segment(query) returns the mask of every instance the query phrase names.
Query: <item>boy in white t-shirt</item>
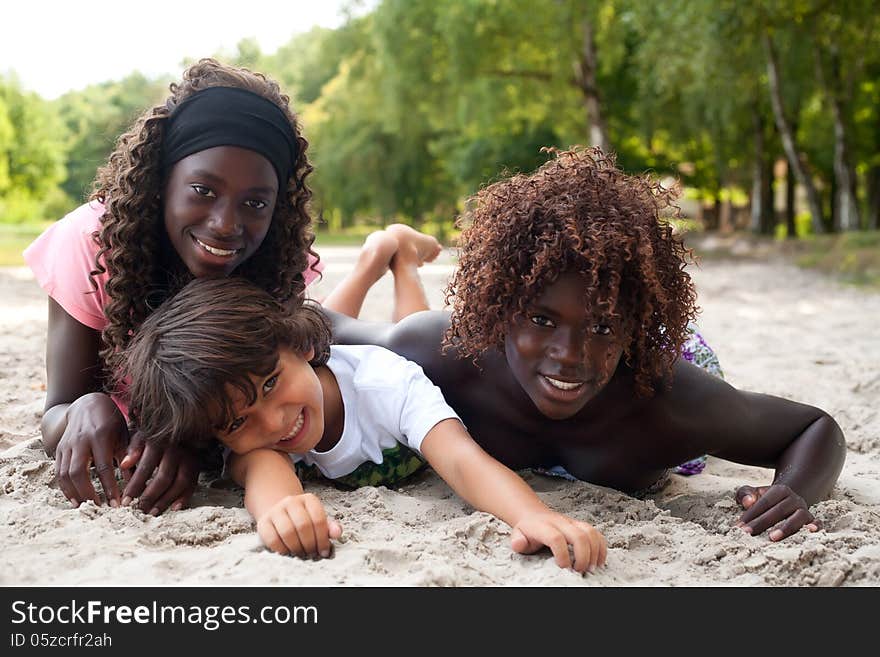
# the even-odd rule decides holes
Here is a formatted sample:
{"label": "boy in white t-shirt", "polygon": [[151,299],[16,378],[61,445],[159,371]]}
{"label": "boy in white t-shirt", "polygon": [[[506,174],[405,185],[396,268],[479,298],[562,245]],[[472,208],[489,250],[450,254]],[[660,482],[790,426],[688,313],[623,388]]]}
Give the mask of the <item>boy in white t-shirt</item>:
{"label": "boy in white t-shirt", "polygon": [[153,441],[203,443],[215,437],[229,450],[228,472],[245,490],[245,506],[255,519],[260,537],[271,550],[283,554],[329,556],[332,538],[339,538],[342,527],[328,518],[318,497],[305,493],[293,465],[298,460],[317,467],[328,479],[344,478],[364,463],[383,463],[383,453],[401,443],[424,457],[434,469],[468,504],[497,516],[512,527],[511,546],[516,552],[531,553],[547,545],[560,566],[586,572],[605,564],[606,541],[593,526],[549,510],[520,477],[484,452],[472,439],[457,416],[418,365],[378,346],[331,346],[328,323],[317,309],[306,303],[293,312],[244,279],[195,280],[148,317],[126,351],[118,382],[133,373],[127,395],[135,428]]}

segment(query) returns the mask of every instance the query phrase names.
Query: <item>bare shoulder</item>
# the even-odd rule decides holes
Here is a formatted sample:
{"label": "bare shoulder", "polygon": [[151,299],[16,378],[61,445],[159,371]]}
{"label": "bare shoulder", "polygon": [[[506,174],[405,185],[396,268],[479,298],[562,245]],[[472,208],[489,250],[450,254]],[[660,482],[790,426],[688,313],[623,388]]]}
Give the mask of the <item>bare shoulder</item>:
{"label": "bare shoulder", "polygon": [[444,336],[449,327],[450,315],[445,311],[422,311],[408,316],[396,324],[389,334],[388,342],[385,346],[391,350],[420,365],[432,381],[444,388],[452,383],[475,375],[477,371],[470,361],[458,358],[455,349],[443,349],[442,345]]}
{"label": "bare shoulder", "polygon": [[389,341],[388,348],[402,355],[409,357],[405,352],[421,352],[426,346],[435,349],[439,349],[444,335],[450,324],[450,316],[448,312],[428,310],[414,313],[404,318],[394,325],[389,334]]}
{"label": "bare shoulder", "polygon": [[382,322],[369,322],[348,317],[326,309],[322,310],[331,322],[334,342],[338,344],[377,345],[390,350],[420,365],[431,380],[443,387],[472,376],[477,370],[470,361],[457,358],[454,350],[443,350],[441,345],[445,333],[449,326],[449,313],[445,311],[421,311],[408,316],[396,323]]}
{"label": "bare shoulder", "polygon": [[732,403],[737,396],[738,390],[721,378],[711,374],[699,367],[680,358],[676,362],[673,368],[671,379],[671,383],[661,396],[671,408],[680,406],[691,408],[703,404]]}

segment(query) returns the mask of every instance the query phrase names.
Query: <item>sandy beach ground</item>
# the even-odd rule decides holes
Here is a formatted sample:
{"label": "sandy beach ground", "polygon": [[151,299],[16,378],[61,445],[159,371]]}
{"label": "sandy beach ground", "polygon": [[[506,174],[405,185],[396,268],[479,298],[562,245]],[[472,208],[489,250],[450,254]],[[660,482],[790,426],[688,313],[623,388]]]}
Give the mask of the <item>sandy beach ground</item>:
{"label": "sandy beach ground", "polygon": [[[683,586],[877,586],[880,579],[880,295],[851,288],[779,261],[709,259],[691,270],[698,286],[702,333],[718,353],[728,381],[737,387],[785,396],[822,407],[837,419],[847,436],[848,452],[844,470],[831,498],[813,507],[826,528],[815,534],[804,532],[774,545],[764,536],[750,537],[731,525],[738,514],[733,492],[740,484],[769,484],[773,472],[711,459],[704,474],[688,478],[674,476],[664,491],[641,501],[607,488],[527,474],[526,479],[550,506],[600,527],[610,545],[607,569],[586,577],[557,568],[548,550],[525,557],[510,551],[508,526],[467,506],[435,475],[427,472],[396,491],[372,487],[346,493],[321,484],[311,486],[345,529],[331,560],[311,561],[276,556],[262,548],[237,488],[227,482],[206,479],[188,509],[154,518],[135,510],[85,504],[73,510],[53,483],[53,463],[40,449],[38,426],[45,396],[46,298],[26,269],[0,268],[0,545],[0,585],[236,585]],[[320,248],[328,268],[314,295],[326,294],[352,264],[355,249]],[[433,307],[442,307],[442,286],[453,266],[452,254],[446,252],[423,270]],[[379,320],[388,317],[391,282],[387,276],[371,294],[362,317]]]}

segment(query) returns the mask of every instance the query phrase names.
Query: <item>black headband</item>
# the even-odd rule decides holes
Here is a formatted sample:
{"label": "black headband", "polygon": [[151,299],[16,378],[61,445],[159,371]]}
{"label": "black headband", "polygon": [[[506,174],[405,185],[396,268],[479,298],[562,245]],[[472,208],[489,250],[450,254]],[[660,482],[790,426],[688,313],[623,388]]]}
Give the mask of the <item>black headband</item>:
{"label": "black headband", "polygon": [[273,102],[257,94],[243,89],[228,87],[210,87],[187,98],[176,107],[167,120],[162,147],[162,171],[166,176],[173,165],[182,159],[197,152],[218,146],[236,146],[252,150],[264,156],[273,166],[278,177],[280,194],[286,189],[298,152],[296,136],[285,113]]}

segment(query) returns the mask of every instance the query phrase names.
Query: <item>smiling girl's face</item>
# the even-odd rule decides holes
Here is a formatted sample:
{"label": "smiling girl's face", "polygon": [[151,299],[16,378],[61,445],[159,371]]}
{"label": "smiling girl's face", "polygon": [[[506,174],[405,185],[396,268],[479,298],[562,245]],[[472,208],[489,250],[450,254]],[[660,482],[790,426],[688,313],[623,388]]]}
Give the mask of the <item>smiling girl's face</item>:
{"label": "smiling girl's face", "polygon": [[605,387],[615,372],[623,351],[619,323],[608,320],[597,320],[585,302],[586,280],[578,274],[564,274],[542,291],[528,307],[525,315],[514,319],[508,327],[505,339],[505,352],[508,364],[516,380],[542,414],[551,419],[560,420],[574,416]]}
{"label": "smiling girl's face", "polygon": [[234,418],[228,426],[218,428],[217,439],[237,454],[244,454],[256,449],[267,448],[290,453],[304,453],[314,448],[320,441],[324,432],[324,404],[323,391],[316,372],[309,362],[314,356],[314,351],[302,354],[287,348],[281,348],[276,366],[268,376],[260,377],[249,375],[257,393],[257,399],[249,405],[240,390],[227,387],[227,392],[233,401]]}
{"label": "smiling girl's face", "polygon": [[173,166],[164,187],[164,225],[171,244],[188,270],[197,278],[226,276],[255,253],[263,241],[270,227],[278,193],[278,177],[269,160],[254,151],[234,146],[217,146],[185,157]]}

